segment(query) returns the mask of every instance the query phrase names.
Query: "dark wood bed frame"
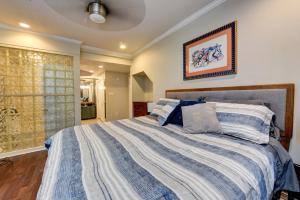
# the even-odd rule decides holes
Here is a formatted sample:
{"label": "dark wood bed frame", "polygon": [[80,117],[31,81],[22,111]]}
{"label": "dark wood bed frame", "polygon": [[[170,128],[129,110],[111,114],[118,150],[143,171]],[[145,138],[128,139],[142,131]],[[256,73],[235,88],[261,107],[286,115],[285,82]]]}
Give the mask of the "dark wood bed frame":
{"label": "dark wood bed frame", "polygon": [[262,85],[240,86],[223,87],[207,88],[200,88],[182,89],[178,89],[166,90],[165,95],[167,98],[167,94],[171,92],[180,92],[184,93],[185,92],[206,91],[216,91],[237,90],[252,90],[271,89],[286,89],[287,93],[286,98],[286,102],[285,123],[285,131],[280,135],[282,135],[281,139],[281,143],[285,148],[287,150],[289,149],[290,143],[293,133],[293,128],[294,106],[294,99],[295,85],[293,84],[272,84],[270,85]]}

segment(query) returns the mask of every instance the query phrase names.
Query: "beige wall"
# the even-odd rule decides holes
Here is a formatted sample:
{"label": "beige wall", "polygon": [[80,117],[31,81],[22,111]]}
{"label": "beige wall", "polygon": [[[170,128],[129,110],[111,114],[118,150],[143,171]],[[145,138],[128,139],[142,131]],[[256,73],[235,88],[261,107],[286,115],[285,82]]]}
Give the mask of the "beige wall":
{"label": "beige wall", "polygon": [[50,53],[54,53],[73,56],[74,60],[74,87],[75,95],[74,93],[75,103],[75,123],[80,124],[81,113],[80,110],[80,42],[67,39],[64,39],[56,37],[52,37],[40,34],[29,32],[24,32],[16,30],[3,28],[0,27],[0,45],[5,46],[18,48],[29,49],[38,51],[42,51]]}
{"label": "beige wall", "polygon": [[105,76],[106,100],[106,120],[109,121],[128,118],[129,116],[128,103],[129,105],[129,88],[128,73],[109,72],[105,72]]}
{"label": "beige wall", "polygon": [[153,100],[153,85],[152,81],[148,78],[146,74],[142,73],[133,76],[132,81],[132,101],[137,102],[152,102]]}
{"label": "beige wall", "polygon": [[[161,41],[135,58],[131,70],[131,74],[145,71],[153,82],[154,92],[154,100],[164,96],[165,89],[179,88],[216,87],[223,86],[246,85],[261,84],[284,83],[296,83],[294,131],[294,136],[290,152],[295,162],[300,164],[300,73],[300,61],[299,57],[300,47],[300,39],[299,35],[300,29],[300,0],[253,0],[249,1],[233,0],[227,0],[225,3],[206,14],[199,19]],[[230,22],[238,20],[238,74],[229,76],[187,81],[183,81],[182,74],[183,73],[182,44],[196,37],[206,33]]]}

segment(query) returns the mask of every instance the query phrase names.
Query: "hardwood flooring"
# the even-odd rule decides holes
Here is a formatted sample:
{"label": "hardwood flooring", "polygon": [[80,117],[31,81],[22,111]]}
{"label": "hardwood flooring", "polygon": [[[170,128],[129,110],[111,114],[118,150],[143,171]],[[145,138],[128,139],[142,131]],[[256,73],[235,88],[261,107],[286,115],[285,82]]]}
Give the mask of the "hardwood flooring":
{"label": "hardwood flooring", "polygon": [[83,120],[81,120],[81,125],[86,125],[100,123],[102,122],[102,120],[97,118],[97,119]]}
{"label": "hardwood flooring", "polygon": [[0,200],[32,200],[36,199],[36,195],[38,191],[41,181],[43,173],[45,162],[47,158],[47,151],[39,151],[41,152],[36,152],[24,155],[9,158],[13,163],[1,166],[0,167]]}

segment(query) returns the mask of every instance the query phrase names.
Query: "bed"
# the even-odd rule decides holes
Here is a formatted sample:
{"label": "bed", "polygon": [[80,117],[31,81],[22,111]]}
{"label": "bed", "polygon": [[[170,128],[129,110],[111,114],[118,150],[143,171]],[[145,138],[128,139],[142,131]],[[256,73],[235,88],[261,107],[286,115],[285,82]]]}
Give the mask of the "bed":
{"label": "bed", "polygon": [[192,99],[203,95],[226,99],[228,97],[243,99],[259,98],[267,101],[277,115],[278,125],[282,131],[281,143],[271,138],[269,144],[261,145],[229,136],[218,134],[186,134],[180,126],[170,124],[162,128],[153,117],[147,116],[89,125],[77,126],[62,130],[47,141],[48,156],[41,185],[37,196],[39,200],[54,199],[145,199],[149,200],[176,199],[269,199],[282,190],[299,192],[299,187],[291,159],[287,151],[292,134],[293,119],[293,105],[294,87],[291,83],[281,85],[247,86],[236,87],[176,90],[166,90],[166,97],[180,99]]}

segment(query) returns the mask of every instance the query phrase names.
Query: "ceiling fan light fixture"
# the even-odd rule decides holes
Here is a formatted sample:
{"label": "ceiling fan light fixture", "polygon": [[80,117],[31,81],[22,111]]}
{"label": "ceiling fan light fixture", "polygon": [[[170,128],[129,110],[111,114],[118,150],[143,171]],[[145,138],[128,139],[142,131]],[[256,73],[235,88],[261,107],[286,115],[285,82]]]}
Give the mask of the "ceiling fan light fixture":
{"label": "ceiling fan light fixture", "polygon": [[97,2],[93,2],[88,5],[89,16],[90,20],[96,23],[105,23],[106,21],[107,11],[104,5],[100,2],[96,1]]}

